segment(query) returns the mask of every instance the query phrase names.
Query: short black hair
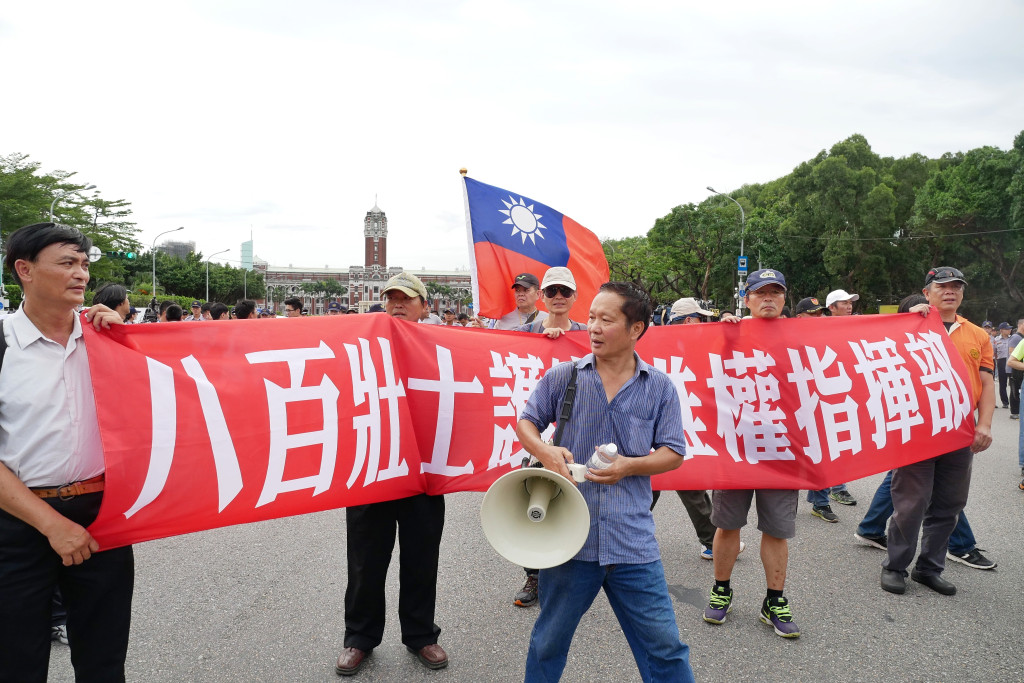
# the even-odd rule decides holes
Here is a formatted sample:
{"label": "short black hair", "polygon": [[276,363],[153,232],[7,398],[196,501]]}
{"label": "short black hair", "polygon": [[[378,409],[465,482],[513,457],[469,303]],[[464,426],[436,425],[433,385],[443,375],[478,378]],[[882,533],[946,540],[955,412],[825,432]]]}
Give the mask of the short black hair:
{"label": "short black hair", "polygon": [[922,303],[928,303],[927,298],[921,294],[912,294],[902,299],[898,306],[898,313],[905,313],[909,312],[910,308]]}
{"label": "short black hair", "polygon": [[244,299],[237,302],[234,308],[235,317],[239,319],[248,319],[256,309],[255,301]]}
{"label": "short black hair", "polygon": [[220,302],[216,302],[210,305],[210,311],[212,320],[227,319],[228,309],[227,305]]}
{"label": "short black hair", "polygon": [[210,302],[206,302],[201,305],[201,313],[210,311],[212,307],[212,303]]}
{"label": "short black hair", "polygon": [[181,306],[173,302],[171,305],[167,307],[165,316],[167,321],[181,321],[183,317],[183,310]]}
{"label": "short black hair", "polygon": [[92,248],[92,240],[74,227],[47,222],[34,224],[22,227],[14,232],[9,236],[5,247],[6,253],[5,264],[17,284],[21,283],[14,265],[17,260],[22,260],[34,262],[41,251],[52,244],[69,244],[75,246],[77,251],[86,253]]}
{"label": "short black hair", "polygon": [[302,300],[296,297],[286,298],[283,302],[285,306],[289,306],[301,312],[303,308]]}
{"label": "short black hair", "polygon": [[92,305],[101,304],[113,309],[122,304],[127,298],[127,289],[122,285],[111,283],[102,286],[95,291],[92,301]]}
{"label": "short black hair", "polygon": [[627,317],[627,329],[637,322],[642,322],[644,326],[639,338],[645,334],[650,325],[653,309],[653,304],[647,292],[633,283],[627,282],[617,282],[613,281],[602,284],[599,289],[599,293],[608,292],[616,294],[623,298],[623,303],[620,310]]}

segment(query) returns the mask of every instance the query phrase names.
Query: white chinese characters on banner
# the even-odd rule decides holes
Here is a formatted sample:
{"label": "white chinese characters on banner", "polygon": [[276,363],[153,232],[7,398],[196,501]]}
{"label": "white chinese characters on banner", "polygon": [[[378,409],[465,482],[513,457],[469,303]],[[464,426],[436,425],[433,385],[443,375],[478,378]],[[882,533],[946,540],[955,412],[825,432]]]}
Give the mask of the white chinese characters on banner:
{"label": "white chinese characters on banner", "polygon": [[898,352],[896,342],[886,338],[880,341],[850,341],[849,345],[857,360],[854,370],[863,376],[869,390],[869,397],[867,403],[868,413],[875,425],[872,440],[878,449],[886,447],[888,432],[899,432],[902,445],[910,440],[911,427],[924,423],[924,418],[920,415],[917,395],[910,371],[905,367],[906,361]]}
{"label": "white chinese characters on banner", "polygon": [[[317,348],[302,348],[280,349],[247,353],[246,358],[251,364],[285,362],[289,371],[289,385],[283,387],[265,378],[270,425],[270,440],[267,475],[256,508],[265,505],[275,500],[278,494],[312,488],[314,496],[327,491],[331,485],[336,465],[338,448],[338,418],[337,405],[339,390],[324,372],[318,385],[302,385],[306,362],[311,360],[334,359],[334,352],[321,340]],[[284,472],[289,450],[319,445],[321,460],[318,474],[284,480]],[[322,409],[322,429],[289,434],[287,404],[319,401]]]}
{"label": "white chinese characters on banner", "polygon": [[[409,465],[400,455],[401,438],[398,399],[406,394],[401,380],[397,382],[389,339],[378,337],[377,342],[381,352],[384,383],[378,384],[378,371],[371,354],[369,340],[358,337],[358,345],[344,343],[352,381],[352,394],[354,405],[358,410],[365,402],[367,412],[353,416],[353,428],[356,432],[356,444],[355,459],[345,486],[352,489],[361,471],[366,468],[362,486],[409,474]],[[389,449],[387,466],[381,469],[380,464],[382,433],[381,403],[387,403]]]}
{"label": "white chinese characters on banner", "polygon": [[461,466],[448,465],[448,461],[455,414],[455,398],[457,394],[483,394],[483,385],[475,375],[471,381],[455,381],[451,350],[435,344],[438,371],[438,379],[432,379],[409,377],[408,388],[412,391],[433,392],[438,394],[435,436],[430,460],[421,462],[421,472],[452,477],[473,472],[473,462],[468,462]]}
{"label": "white chinese characters on banner", "polygon": [[970,392],[958,374],[954,372],[940,334],[935,332],[922,332],[917,335],[906,333],[908,341],[904,346],[921,371],[920,383],[926,390],[929,401],[932,435],[944,431],[951,432],[959,428],[962,423],[972,412],[973,401]]}
{"label": "white chinese characters on banner", "polygon": [[662,358],[654,357],[652,363],[655,368],[666,373],[671,380],[676,389],[680,402],[686,449],[684,460],[688,460],[698,455],[717,455],[713,448],[704,443],[700,433],[707,431],[707,427],[701,418],[694,411],[702,406],[702,402],[697,393],[689,390],[686,384],[696,382],[696,376],[690,368],[683,365],[683,358],[678,356],[670,356],[667,362]]}
{"label": "white chinese characters on banner", "polygon": [[707,379],[707,386],[713,389],[718,416],[717,432],[724,440],[727,451],[736,463],[744,458],[751,464],[771,460],[795,460],[783,421],[786,415],[779,405],[779,379],[767,371],[776,365],[775,360],[759,349],[753,349],[750,356],[735,350],[731,359],[723,360],[719,354],[709,354],[711,377]]}
{"label": "white chinese characters on banner", "polygon": [[[815,464],[820,463],[823,456],[820,433],[825,433],[827,450],[830,460],[836,460],[845,450],[855,454],[862,449],[857,404],[849,394],[853,384],[842,362],[837,362],[837,354],[830,348],[826,346],[822,355],[814,347],[804,346],[802,356],[799,349],[787,349],[792,369],[786,378],[796,386],[799,398],[799,406],[795,412],[798,426],[806,433],[808,444],[803,453]],[[826,401],[821,397],[846,396],[842,401]]]}

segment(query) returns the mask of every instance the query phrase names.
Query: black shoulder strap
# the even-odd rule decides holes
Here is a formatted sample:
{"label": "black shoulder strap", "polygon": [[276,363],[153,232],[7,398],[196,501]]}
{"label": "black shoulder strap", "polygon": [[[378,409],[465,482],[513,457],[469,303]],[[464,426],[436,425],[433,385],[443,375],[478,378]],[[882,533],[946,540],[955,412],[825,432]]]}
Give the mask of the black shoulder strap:
{"label": "black shoulder strap", "polygon": [[561,439],[565,426],[571,417],[574,402],[577,389],[577,366],[573,363],[572,373],[564,396],[558,421],[552,442],[556,446],[561,445]]}
{"label": "black shoulder strap", "polygon": [[528,324],[532,323],[537,316],[539,312],[540,311],[536,310],[526,319],[526,324]]}

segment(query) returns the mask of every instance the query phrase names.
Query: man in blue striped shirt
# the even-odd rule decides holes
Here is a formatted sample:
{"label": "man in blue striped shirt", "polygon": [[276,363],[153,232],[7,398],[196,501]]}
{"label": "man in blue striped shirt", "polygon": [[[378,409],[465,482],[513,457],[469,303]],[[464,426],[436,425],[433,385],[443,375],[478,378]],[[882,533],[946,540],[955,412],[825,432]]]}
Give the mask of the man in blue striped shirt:
{"label": "man in blue striped shirt", "polygon": [[544,444],[539,434],[556,419],[571,376],[573,363],[564,363],[548,371],[532,393],[516,430],[522,446],[546,467],[572,480],[566,462],[586,461],[600,444],[616,443],[620,454],[606,470],[590,470],[579,487],[589,507],[592,528],[581,551],[565,564],[540,571],[539,586],[540,613],[532,631],[526,666],[525,681],[557,681],[562,675],[574,630],[602,587],[623,630],[644,681],[693,681],[688,646],[681,642],[654,532],[650,476],[679,467],[685,448],[678,394],[667,376],[642,361],[633,350],[650,323],[652,306],[646,293],[629,283],[605,283],[591,305],[588,324],[592,353],[577,362],[577,390],[571,418],[566,424],[560,447]]}

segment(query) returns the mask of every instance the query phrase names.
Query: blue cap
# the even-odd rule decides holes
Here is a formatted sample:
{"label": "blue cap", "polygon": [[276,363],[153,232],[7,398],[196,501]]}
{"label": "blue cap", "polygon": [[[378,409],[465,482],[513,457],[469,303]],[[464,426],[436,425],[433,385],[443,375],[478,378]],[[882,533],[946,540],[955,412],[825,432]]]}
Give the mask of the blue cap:
{"label": "blue cap", "polygon": [[787,288],[785,278],[781,272],[771,269],[761,269],[750,274],[746,282],[746,289],[749,293],[770,284],[775,284],[780,285],[785,291]]}

